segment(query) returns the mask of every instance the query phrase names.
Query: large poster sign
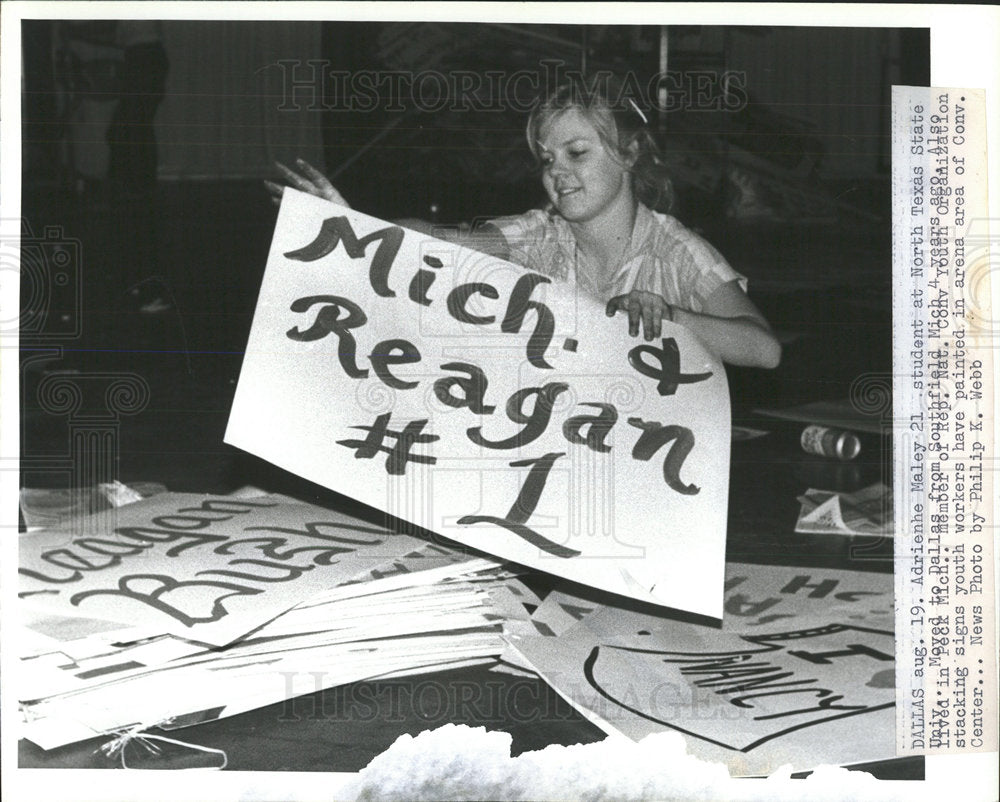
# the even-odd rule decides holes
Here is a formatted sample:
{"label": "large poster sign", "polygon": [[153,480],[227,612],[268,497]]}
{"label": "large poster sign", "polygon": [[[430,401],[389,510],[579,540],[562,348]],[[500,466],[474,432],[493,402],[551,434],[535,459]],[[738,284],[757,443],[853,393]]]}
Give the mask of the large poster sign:
{"label": "large poster sign", "polygon": [[721,617],[728,476],[730,418],[726,377],[722,365],[685,329],[665,322],[660,340],[630,338],[623,319],[608,319],[603,304],[547,277],[472,250],[422,235],[301,193],[285,191],[225,440],[299,475],[476,549],[603,589],[713,617]]}
{"label": "large poster sign", "polygon": [[209,644],[225,645],[314,595],[365,574],[373,567],[421,547],[421,540],[387,531],[334,511],[273,496],[236,498],[167,493],[75,522],[67,526],[21,535],[19,546],[19,595],[32,608],[58,615],[90,617],[139,628],[151,635],[167,633]]}
{"label": "large poster sign", "polygon": [[688,751],[703,759],[724,762],[733,775],[770,774],[786,763],[801,771],[823,763],[847,764],[894,757],[895,700],[893,576],[828,569],[791,568],[730,564],[726,576],[725,613],[722,631],[634,611],[597,605],[562,594],[553,594],[564,611],[582,610],[582,620],[560,630],[558,637],[545,637],[542,629],[507,636],[513,648],[555,689],[605,731],[621,733],[636,740],[670,728],[685,734]]}

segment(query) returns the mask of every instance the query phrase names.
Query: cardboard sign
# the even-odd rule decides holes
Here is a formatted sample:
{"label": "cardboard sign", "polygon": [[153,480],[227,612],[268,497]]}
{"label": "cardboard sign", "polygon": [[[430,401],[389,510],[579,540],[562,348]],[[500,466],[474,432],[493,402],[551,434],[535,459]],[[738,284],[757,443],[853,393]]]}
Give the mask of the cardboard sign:
{"label": "cardboard sign", "polygon": [[601,303],[541,275],[475,251],[437,240],[294,191],[285,192],[225,440],[306,478],[484,552],[614,592],[710,616],[721,617],[728,478],[730,412],[726,377],[721,364],[685,329],[667,322],[658,342],[629,337],[624,316],[609,320]]}
{"label": "cardboard sign", "polygon": [[891,574],[818,568],[771,566],[731,563],[726,566],[724,630],[747,634],[782,627],[800,628],[814,625],[822,626],[834,621],[891,630],[894,626],[894,606],[893,579]]}
{"label": "cardboard sign", "polygon": [[[783,568],[733,564],[727,567],[726,613],[722,630],[601,605],[554,638],[528,631],[507,637],[514,649],[577,709],[608,732],[619,732],[635,740],[669,728],[685,734],[688,751],[706,760],[723,761],[734,775],[768,774],[787,763],[802,771],[823,763],[845,764],[894,757],[895,677],[892,576],[825,569]],[[556,601],[570,614],[587,603],[558,593]]]}
{"label": "cardboard sign", "polygon": [[406,555],[424,544],[418,539],[386,531],[338,512],[268,496],[244,499],[168,493],[97,515],[103,528],[89,522],[79,527],[86,535],[75,534],[72,527],[22,534],[19,545],[19,591],[22,598],[37,609],[121,622],[124,627],[139,627],[154,635],[165,633],[222,646],[315,594],[363,574],[390,558]]}

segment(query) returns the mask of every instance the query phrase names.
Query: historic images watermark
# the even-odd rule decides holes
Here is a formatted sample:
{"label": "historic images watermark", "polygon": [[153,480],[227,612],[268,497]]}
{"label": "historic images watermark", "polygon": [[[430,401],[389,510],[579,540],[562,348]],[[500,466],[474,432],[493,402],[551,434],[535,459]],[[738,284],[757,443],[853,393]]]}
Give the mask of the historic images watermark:
{"label": "historic images watermark", "polygon": [[[118,480],[122,418],[140,413],[147,407],[151,392],[147,379],[133,372],[67,369],[59,362],[68,347],[77,347],[84,332],[84,248],[80,239],[68,235],[61,225],[36,226],[27,218],[0,220],[0,269],[15,275],[20,287],[20,301],[14,314],[0,316],[0,335],[19,333],[22,410],[31,410],[66,426],[65,446],[57,450],[26,450],[15,463],[22,486],[39,486],[66,493],[67,504],[85,499],[100,486]],[[86,517],[80,525],[100,528],[100,523]]]}
{"label": "historic images watermark", "polygon": [[[568,81],[584,84],[582,72],[568,67],[562,60],[542,59],[537,69],[471,71],[467,70],[344,70],[323,59],[283,59],[273,63],[282,75],[282,93],[278,109],[283,111],[436,112],[506,112],[528,113],[540,97],[548,96],[554,88]],[[744,71],[694,70],[656,72],[647,78],[630,71],[616,77],[611,71],[603,70],[587,76],[587,85],[594,91],[612,86],[610,97],[616,107],[631,103],[654,112],[701,111],[741,111],[748,102],[747,77]]]}
{"label": "historic images watermark", "polygon": [[[440,724],[464,720],[474,721],[481,725],[508,726],[512,723],[537,725],[578,721],[580,715],[540,680],[531,678],[499,678],[485,681],[400,678],[347,685],[332,690],[337,683],[336,678],[323,671],[286,671],[277,673],[284,685],[287,698],[283,704],[280,721],[333,721],[399,723],[414,719]],[[665,680],[652,686],[628,687],[622,693],[623,699],[659,718],[673,720],[718,720],[733,721],[753,716],[752,708],[719,707],[711,689],[695,688]],[[595,696],[597,714],[607,721],[624,720],[632,715],[619,703]]]}
{"label": "historic images watermark", "polygon": [[22,344],[55,344],[79,338],[82,332],[82,315],[83,290],[81,265],[82,245],[79,239],[68,236],[61,226],[46,226],[38,231],[27,218],[0,221],[0,270],[14,272],[20,284],[20,303],[15,313],[0,312],[0,334],[19,333]]}

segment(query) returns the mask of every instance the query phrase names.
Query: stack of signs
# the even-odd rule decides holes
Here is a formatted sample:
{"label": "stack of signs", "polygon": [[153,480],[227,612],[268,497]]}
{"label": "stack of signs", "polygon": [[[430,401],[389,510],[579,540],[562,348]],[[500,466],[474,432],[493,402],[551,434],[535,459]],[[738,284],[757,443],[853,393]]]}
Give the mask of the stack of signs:
{"label": "stack of signs", "polygon": [[[607,318],[603,305],[574,286],[478,252],[422,235],[288,189],[282,203],[225,440],[289,471],[475,549],[597,590],[604,604],[557,595],[528,602],[509,589],[493,591],[492,602],[508,617],[502,671],[535,671],[599,726],[637,738],[667,727],[684,732],[697,755],[725,762],[735,774],[767,773],[788,762],[800,767],[887,757],[894,754],[892,584],[887,578],[734,567],[727,588],[724,562],[730,438],[728,390],[722,365],[687,330],[665,321],[662,338],[649,343],[630,338],[623,320]],[[664,607],[722,620],[722,629],[676,621]],[[621,606],[630,597],[642,612]]]}
{"label": "stack of signs", "polygon": [[888,574],[731,564],[727,568],[724,621],[721,629],[678,621],[646,608],[641,611],[598,602],[585,590],[550,593],[530,617],[530,624],[510,633],[504,661],[538,673],[583,714],[608,733],[621,733],[637,741],[652,733],[670,729],[684,733],[689,752],[703,759],[724,763],[733,776],[770,774],[785,764],[804,771],[821,764],[847,764],[895,757],[895,685],[893,579]]}
{"label": "stack of signs", "polygon": [[[733,774],[765,774],[788,762],[800,769],[893,756],[894,678],[891,577],[724,564],[730,423],[725,372],[691,334],[668,322],[658,342],[638,342],[596,302],[544,276],[286,189],[226,437],[227,442],[396,517],[497,558],[479,559],[284,497],[212,497],[166,494],[21,538],[21,595],[25,638],[19,694],[27,737],[46,748],[136,727],[203,722],[336,684],[490,660],[505,672],[536,672],[598,726],[636,739],[665,728],[683,732],[694,754],[725,763]],[[582,583],[538,599],[499,559]],[[677,611],[723,620],[721,628],[680,622]]]}
{"label": "stack of signs", "polygon": [[22,735],[45,749],[133,727],[183,725],[206,721],[351,681],[493,660],[503,649],[498,615],[487,591],[511,576],[495,561],[475,558],[414,537],[393,533],[339,513],[277,496],[234,498],[166,493],[57,528],[24,534],[20,540],[21,676],[17,688],[25,723]]}
{"label": "stack of signs", "polygon": [[666,321],[661,339],[647,343],[629,336],[623,318],[608,319],[602,303],[564,283],[476,251],[413,232],[289,189],[284,195],[225,440],[301,476],[482,552],[625,596],[721,618],[730,442],[728,386],[722,365],[686,329]]}

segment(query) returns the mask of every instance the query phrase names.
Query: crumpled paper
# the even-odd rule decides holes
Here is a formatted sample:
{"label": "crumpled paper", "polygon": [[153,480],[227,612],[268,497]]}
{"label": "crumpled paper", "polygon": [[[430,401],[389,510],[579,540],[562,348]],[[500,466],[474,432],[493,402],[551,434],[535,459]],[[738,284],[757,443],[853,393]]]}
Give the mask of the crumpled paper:
{"label": "crumpled paper", "polygon": [[795,529],[797,533],[885,536],[893,536],[893,501],[891,488],[881,483],[877,483],[851,494],[811,489],[797,499],[802,504]]}

